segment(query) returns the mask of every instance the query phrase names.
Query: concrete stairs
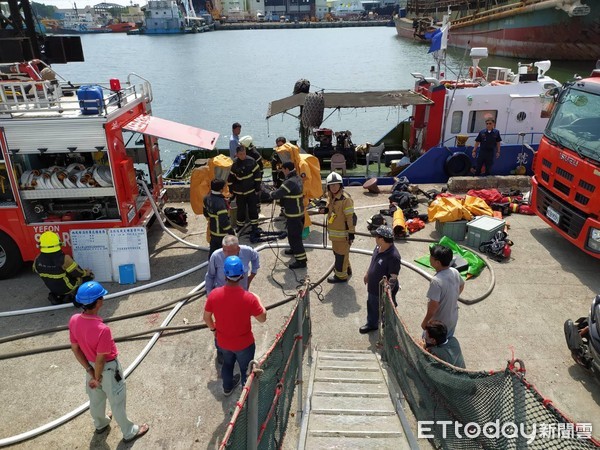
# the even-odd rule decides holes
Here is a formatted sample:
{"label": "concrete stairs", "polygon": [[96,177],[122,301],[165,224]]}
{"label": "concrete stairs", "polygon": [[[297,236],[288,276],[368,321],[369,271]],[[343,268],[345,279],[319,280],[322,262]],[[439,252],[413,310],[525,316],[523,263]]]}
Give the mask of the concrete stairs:
{"label": "concrete stairs", "polygon": [[304,413],[298,449],[302,450],[331,448],[340,449],[387,449],[394,450],[411,449],[389,394],[388,387],[377,355],[369,351],[329,350],[318,350],[315,356],[308,388],[307,406]]}

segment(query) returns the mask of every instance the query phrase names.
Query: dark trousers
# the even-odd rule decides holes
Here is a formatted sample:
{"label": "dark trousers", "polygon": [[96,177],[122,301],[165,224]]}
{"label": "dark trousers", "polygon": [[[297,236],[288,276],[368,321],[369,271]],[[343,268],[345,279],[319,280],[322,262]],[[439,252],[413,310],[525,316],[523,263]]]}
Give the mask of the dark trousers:
{"label": "dark trousers", "polygon": [[238,351],[232,351],[224,349],[221,349],[224,360],[221,370],[221,374],[223,382],[223,389],[227,391],[231,390],[233,387],[233,373],[236,360],[237,361],[240,369],[242,387],[246,382],[248,366],[254,357],[255,353],[255,345],[254,343],[246,348]]}
{"label": "dark trousers", "polygon": [[215,236],[211,234],[211,237],[209,247],[209,251],[208,258],[210,259],[211,255],[217,250],[221,248],[222,248],[222,243],[224,236]]}
{"label": "dark trousers", "polygon": [[491,170],[494,160],[494,154],[495,150],[493,149],[491,150],[479,148],[479,151],[477,156],[476,163],[475,174],[480,176],[483,165],[485,165],[485,171],[484,175],[490,175]]}
{"label": "dark trousers", "polygon": [[236,194],[237,216],[237,226],[239,227],[243,226],[246,222],[246,215],[248,214],[251,225],[254,227],[258,225],[258,195],[255,193],[245,195]]}
{"label": "dark trousers", "polygon": [[294,218],[287,218],[287,224],[288,242],[291,250],[296,260],[301,261],[306,261],[307,258],[302,239],[302,233],[304,226],[304,216]]}
{"label": "dark trousers", "polygon": [[[379,317],[379,294],[374,294],[367,292],[368,296],[367,301],[367,325],[372,328],[378,328],[380,318]],[[392,301],[395,307],[397,307],[396,295],[399,289],[397,284],[391,291],[392,297]]]}

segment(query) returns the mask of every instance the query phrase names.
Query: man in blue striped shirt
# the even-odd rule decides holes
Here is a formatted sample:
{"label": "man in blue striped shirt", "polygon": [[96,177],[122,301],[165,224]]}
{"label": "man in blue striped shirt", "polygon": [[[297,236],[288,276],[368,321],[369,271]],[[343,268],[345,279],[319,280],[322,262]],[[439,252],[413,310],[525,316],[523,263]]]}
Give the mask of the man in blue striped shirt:
{"label": "man in blue striped shirt", "polygon": [[238,256],[242,261],[244,268],[244,277],[239,285],[245,290],[249,290],[250,285],[260,266],[259,256],[258,252],[251,247],[246,245],[240,245],[237,237],[233,235],[228,235],[223,238],[222,249],[215,251],[210,258],[205,278],[205,287],[207,295],[215,288],[225,285],[224,262],[227,257],[232,256]]}

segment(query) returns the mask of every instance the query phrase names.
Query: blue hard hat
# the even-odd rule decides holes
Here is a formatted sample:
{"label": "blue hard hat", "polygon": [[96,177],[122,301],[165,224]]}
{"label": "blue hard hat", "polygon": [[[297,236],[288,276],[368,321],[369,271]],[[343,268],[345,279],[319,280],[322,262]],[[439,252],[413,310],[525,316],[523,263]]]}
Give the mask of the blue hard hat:
{"label": "blue hard hat", "polygon": [[235,281],[241,277],[244,273],[244,269],[243,264],[241,260],[238,256],[230,256],[225,259],[224,266],[224,272],[226,277]]}
{"label": "blue hard hat", "polygon": [[99,283],[95,281],[89,281],[84,283],[78,288],[76,296],[76,301],[83,305],[88,305],[94,302],[108,293],[108,291]]}

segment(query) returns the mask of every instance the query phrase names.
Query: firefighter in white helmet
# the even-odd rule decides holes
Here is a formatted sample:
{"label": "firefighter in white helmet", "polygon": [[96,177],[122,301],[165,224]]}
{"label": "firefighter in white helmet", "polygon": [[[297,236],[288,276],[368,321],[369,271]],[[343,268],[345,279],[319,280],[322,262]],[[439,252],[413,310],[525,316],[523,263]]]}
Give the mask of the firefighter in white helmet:
{"label": "firefighter in white helmet", "polygon": [[328,201],[327,207],[322,209],[322,212],[327,214],[327,229],[329,237],[332,243],[332,247],[335,259],[334,275],[328,278],[327,282],[334,283],[348,282],[348,276],[352,273],[349,260],[350,247],[354,239],[356,220],[353,201],[349,194],[344,191],[343,186],[343,179],[338,173],[332,172],[327,177],[326,181]]}

